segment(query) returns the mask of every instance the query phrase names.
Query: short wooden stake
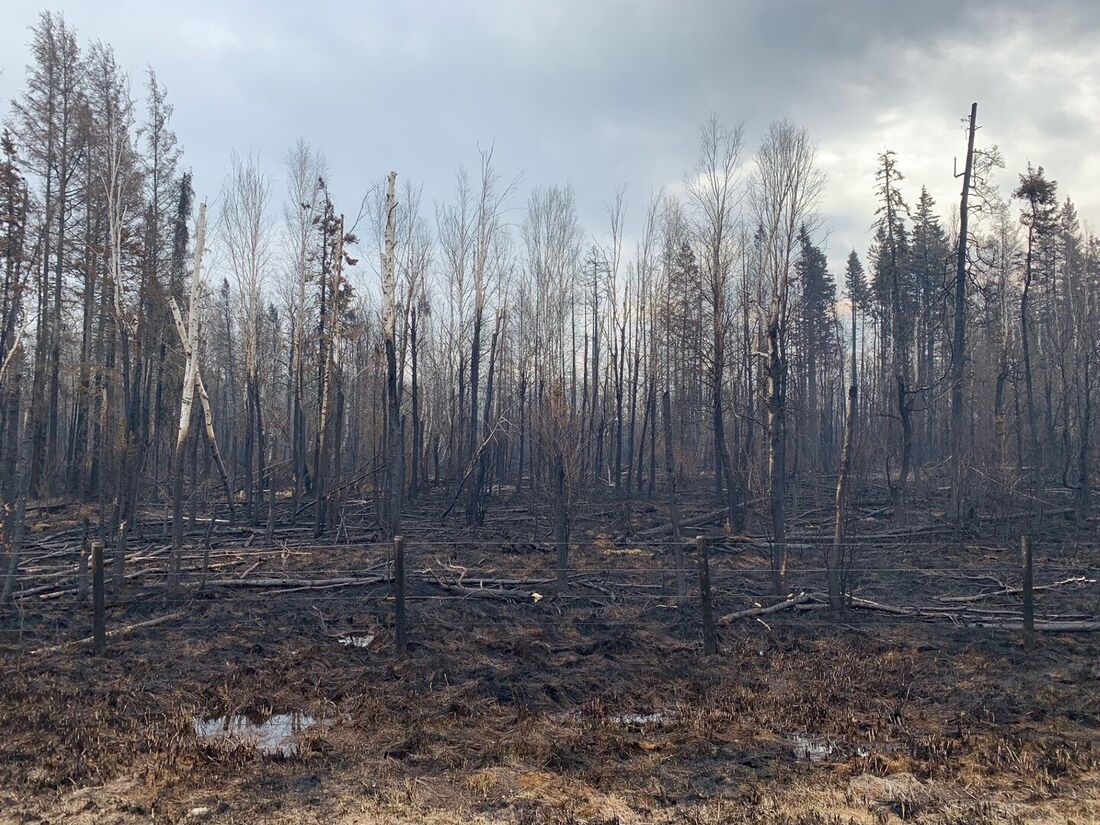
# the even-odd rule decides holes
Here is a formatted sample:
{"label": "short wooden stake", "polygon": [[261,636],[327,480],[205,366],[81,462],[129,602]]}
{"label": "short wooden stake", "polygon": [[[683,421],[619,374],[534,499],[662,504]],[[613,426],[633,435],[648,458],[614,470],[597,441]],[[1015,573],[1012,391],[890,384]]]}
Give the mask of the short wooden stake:
{"label": "short wooden stake", "polygon": [[395,608],[395,650],[398,655],[404,655],[407,648],[405,602],[405,589],[406,585],[405,572],[404,540],[402,536],[394,536],[394,586]]}
{"label": "short wooden stake", "polygon": [[105,648],[105,599],[104,576],[104,546],[102,541],[92,541],[92,579],[93,601],[93,647],[96,655],[103,655]]}
{"label": "short wooden stake", "polygon": [[1030,648],[1034,646],[1035,638],[1034,612],[1033,575],[1033,556],[1030,536],[1024,535],[1021,540],[1022,583],[1024,642],[1026,647]]}
{"label": "short wooden stake", "polygon": [[705,537],[697,536],[695,541],[699,557],[699,569],[704,655],[714,655],[718,652],[717,635],[714,619],[710,580],[708,551]]}

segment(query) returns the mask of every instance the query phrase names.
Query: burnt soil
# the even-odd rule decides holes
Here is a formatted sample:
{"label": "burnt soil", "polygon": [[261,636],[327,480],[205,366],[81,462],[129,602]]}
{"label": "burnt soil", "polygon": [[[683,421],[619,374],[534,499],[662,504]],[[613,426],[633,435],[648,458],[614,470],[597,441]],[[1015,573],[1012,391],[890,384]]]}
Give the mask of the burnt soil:
{"label": "burnt soil", "polygon": [[[91,608],[79,589],[80,512],[61,505],[43,509],[31,533],[18,612],[5,616],[0,651],[0,822],[553,823],[1100,823],[1100,633],[1042,633],[1034,649],[1025,648],[1018,630],[868,611],[791,610],[722,624],[719,655],[702,656],[696,567],[689,555],[689,603],[676,604],[668,536],[636,537],[664,519],[658,503],[590,504],[577,525],[568,593],[556,592],[545,520],[533,522],[523,501],[497,503],[480,529],[438,519],[445,502],[429,498],[406,513],[409,653],[395,656],[389,548],[365,516],[348,518],[338,544],[281,520],[270,542],[263,527],[215,525],[205,588],[199,588],[203,523],[194,524],[182,587],[174,594],[165,586],[166,541],[160,511],[147,513],[141,536],[131,536],[126,586],[116,588],[108,566],[108,629],[172,614],[174,619],[111,639],[102,658],[87,646],[55,647],[91,634]],[[942,597],[994,593],[1019,584],[1018,553],[1011,524],[902,532],[872,508],[860,522],[851,583],[859,596],[896,605],[953,604]],[[1038,615],[1100,616],[1098,526],[1054,519],[1036,548],[1036,584],[1083,578],[1036,594]],[[709,525],[716,614],[768,603],[767,551]],[[316,719],[288,757],[199,739],[193,721],[228,714],[260,719],[282,712],[302,712]],[[792,552],[791,589],[823,590],[822,553],[807,541]],[[993,621],[1017,614],[1020,599],[1010,592],[978,601]],[[363,648],[339,643],[347,635],[373,639]],[[811,507],[802,531],[815,530]]]}

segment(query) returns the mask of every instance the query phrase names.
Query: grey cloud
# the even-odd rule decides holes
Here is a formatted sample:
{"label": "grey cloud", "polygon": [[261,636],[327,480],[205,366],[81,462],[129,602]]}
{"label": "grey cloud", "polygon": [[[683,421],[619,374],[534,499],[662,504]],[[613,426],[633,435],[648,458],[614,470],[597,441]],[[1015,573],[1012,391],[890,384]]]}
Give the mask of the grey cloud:
{"label": "grey cloud", "polygon": [[[261,3],[199,1],[188,6],[153,3],[73,3],[64,11],[83,38],[108,40],[139,82],[144,64],[153,64],[177,109],[174,123],[202,194],[216,195],[231,149],[257,152],[276,172],[290,142],[302,135],[328,156],[337,198],[351,211],[366,188],[389,167],[425,183],[426,202],[448,196],[457,164],[476,162],[476,147],[494,142],[503,173],[523,175],[525,186],[572,182],[586,226],[595,234],[603,229],[603,206],[620,183],[630,183],[630,215],[639,218],[650,188],[676,181],[693,165],[698,124],[711,112],[747,122],[748,152],[768,121],[788,114],[809,128],[825,151],[852,160],[849,168],[833,169],[823,205],[835,267],[851,244],[863,249],[873,212],[869,177],[876,151],[895,138],[905,167],[937,179],[925,181],[910,173],[912,189],[927,181],[948,215],[958,123],[973,98],[981,101],[985,140],[1003,144],[1012,173],[1030,158],[1043,161],[1071,192],[1100,191],[1100,180],[1087,180],[1084,157],[1095,121],[1081,110],[1075,80],[1037,68],[1029,78],[1005,70],[1044,51],[1088,59],[1100,27],[1100,3],[1064,0],[1042,6],[1013,0],[897,2],[858,0],[558,2],[295,3],[284,0]],[[8,0],[0,44],[0,95],[10,99],[21,86],[27,31],[40,8],[35,2]],[[885,130],[880,117],[893,112],[902,122]],[[908,157],[916,149],[936,157]]]}

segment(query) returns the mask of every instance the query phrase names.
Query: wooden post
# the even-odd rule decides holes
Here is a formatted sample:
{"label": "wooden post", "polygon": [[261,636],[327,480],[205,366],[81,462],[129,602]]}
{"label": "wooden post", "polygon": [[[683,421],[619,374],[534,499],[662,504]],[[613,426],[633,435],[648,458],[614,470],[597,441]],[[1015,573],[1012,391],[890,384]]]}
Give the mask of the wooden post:
{"label": "wooden post", "polygon": [[706,540],[704,536],[697,536],[695,541],[699,556],[700,593],[701,599],[704,655],[710,656],[717,653],[717,634],[714,621],[709,571],[709,561]]}
{"label": "wooden post", "polygon": [[1024,535],[1021,540],[1023,611],[1024,642],[1026,647],[1031,648],[1034,644],[1035,638],[1034,615],[1033,576],[1033,556],[1030,536]]}
{"label": "wooden post", "polygon": [[394,586],[395,608],[395,650],[398,656],[404,655],[407,647],[406,634],[405,595],[405,573],[404,540],[402,536],[394,536]]}
{"label": "wooden post", "polygon": [[104,578],[104,547],[103,542],[97,540],[92,542],[92,579],[93,601],[93,635],[94,651],[96,655],[103,655],[105,648],[105,601]]}

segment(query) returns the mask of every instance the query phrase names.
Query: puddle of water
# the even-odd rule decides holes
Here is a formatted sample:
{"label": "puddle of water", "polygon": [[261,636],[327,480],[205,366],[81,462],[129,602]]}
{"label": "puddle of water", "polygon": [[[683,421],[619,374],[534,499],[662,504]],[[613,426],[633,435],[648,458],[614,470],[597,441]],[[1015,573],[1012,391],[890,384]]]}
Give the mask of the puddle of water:
{"label": "puddle of water", "polygon": [[663,713],[657,712],[646,714],[622,714],[613,716],[612,719],[615,723],[623,725],[659,725],[664,723],[666,717]]}
{"label": "puddle of water", "polygon": [[812,762],[821,762],[828,758],[835,751],[835,745],[827,741],[813,738],[795,733],[792,737],[792,752],[797,759],[807,759]]}
{"label": "puddle of water", "polygon": [[264,755],[287,757],[295,756],[300,750],[299,734],[313,726],[316,721],[313,717],[297,712],[274,715],[259,723],[251,721],[247,716],[237,715],[205,719],[193,716],[193,727],[197,736],[204,741],[231,750],[245,746],[251,746]]}
{"label": "puddle of water", "polygon": [[359,636],[352,636],[342,636],[337,639],[339,644],[346,647],[363,648],[368,648],[375,638],[375,635]]}

